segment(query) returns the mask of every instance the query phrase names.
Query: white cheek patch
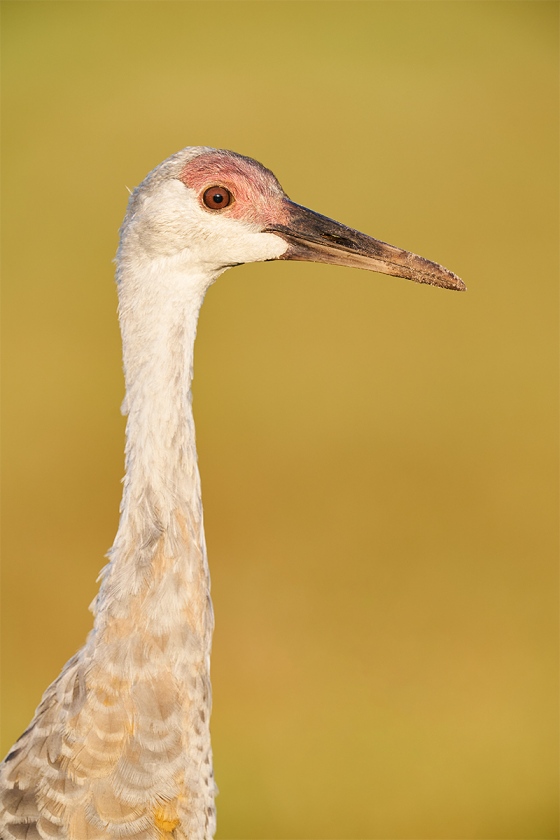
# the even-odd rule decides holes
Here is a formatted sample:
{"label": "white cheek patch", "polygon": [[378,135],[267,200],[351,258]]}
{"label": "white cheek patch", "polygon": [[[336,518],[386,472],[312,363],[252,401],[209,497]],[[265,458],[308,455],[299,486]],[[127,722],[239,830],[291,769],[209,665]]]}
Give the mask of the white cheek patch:
{"label": "white cheek patch", "polygon": [[232,218],[219,211],[206,211],[200,205],[196,193],[175,178],[162,184],[156,193],[147,200],[141,212],[143,218],[138,220],[142,228],[141,236],[145,247],[149,250],[165,254],[188,252],[191,262],[206,265],[212,270],[236,263],[254,262],[275,259],[283,255],[289,246],[281,237],[273,233],[263,233],[255,223]]}
{"label": "white cheek patch", "polygon": [[204,249],[200,249],[198,254],[200,261],[218,266],[241,263],[255,262],[276,259],[283,255],[288,247],[288,243],[276,234],[261,232],[252,226],[239,221],[221,218],[216,225],[212,224],[207,236]]}

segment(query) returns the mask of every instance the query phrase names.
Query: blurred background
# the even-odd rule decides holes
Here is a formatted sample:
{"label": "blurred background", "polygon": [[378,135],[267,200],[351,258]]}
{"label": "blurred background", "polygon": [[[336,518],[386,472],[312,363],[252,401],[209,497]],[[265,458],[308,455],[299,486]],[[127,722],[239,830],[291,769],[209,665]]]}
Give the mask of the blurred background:
{"label": "blurred background", "polygon": [[557,276],[558,4],[550,2],[3,2],[3,590],[3,752],[26,727],[44,690],[89,631],[96,579],[116,530],[123,469],[123,387],[112,262],[129,192],[159,161],[188,144],[226,147],[256,158],[273,170],[292,199],[370,234],[445,264],[465,279],[469,293],[458,294],[356,270],[285,262],[237,267],[211,288],[202,311],[196,350],[195,409],[215,612],[213,741],[218,786],[218,838],[448,838],[557,838],[557,819]]}

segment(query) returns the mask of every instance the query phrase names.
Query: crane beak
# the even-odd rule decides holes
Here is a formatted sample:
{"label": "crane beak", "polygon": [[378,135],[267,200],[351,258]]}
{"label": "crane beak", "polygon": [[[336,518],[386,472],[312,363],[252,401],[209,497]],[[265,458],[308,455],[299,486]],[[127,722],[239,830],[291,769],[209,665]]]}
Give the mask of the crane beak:
{"label": "crane beak", "polygon": [[310,261],[354,267],[400,277],[423,283],[461,291],[466,290],[466,286],[457,275],[440,265],[415,254],[380,241],[294,203],[287,199],[283,206],[285,224],[270,223],[265,230],[281,236],[288,244],[288,248],[280,259]]}

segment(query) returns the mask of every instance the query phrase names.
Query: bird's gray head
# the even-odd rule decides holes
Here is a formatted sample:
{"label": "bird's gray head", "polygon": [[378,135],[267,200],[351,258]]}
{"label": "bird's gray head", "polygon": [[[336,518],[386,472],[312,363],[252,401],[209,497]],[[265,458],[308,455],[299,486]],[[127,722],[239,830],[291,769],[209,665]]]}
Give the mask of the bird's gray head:
{"label": "bird's gray head", "polygon": [[227,267],[243,263],[277,259],[291,259],[331,263],[367,269],[457,290],[464,290],[464,284],[455,274],[433,262],[365,235],[294,203],[287,197],[273,173],[254,160],[229,151],[200,147],[190,147],[176,154],[154,169],[133,193],[121,232],[119,263],[168,259],[199,276],[207,276],[210,282]]}

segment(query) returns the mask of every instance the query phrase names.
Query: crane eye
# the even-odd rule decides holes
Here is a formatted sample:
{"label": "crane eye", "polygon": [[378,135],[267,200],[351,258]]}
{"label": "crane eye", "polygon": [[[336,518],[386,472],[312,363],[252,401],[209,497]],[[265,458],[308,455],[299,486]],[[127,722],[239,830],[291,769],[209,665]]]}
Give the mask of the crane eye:
{"label": "crane eye", "polygon": [[206,207],[213,210],[221,210],[231,204],[233,199],[231,194],[225,187],[217,186],[212,186],[204,191],[203,196],[203,201]]}

